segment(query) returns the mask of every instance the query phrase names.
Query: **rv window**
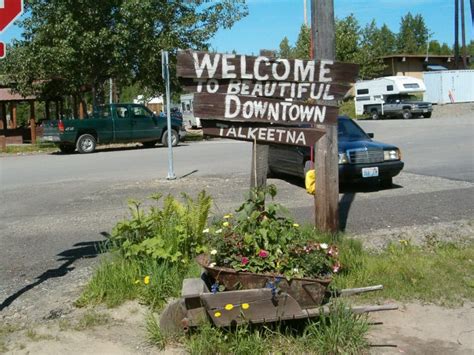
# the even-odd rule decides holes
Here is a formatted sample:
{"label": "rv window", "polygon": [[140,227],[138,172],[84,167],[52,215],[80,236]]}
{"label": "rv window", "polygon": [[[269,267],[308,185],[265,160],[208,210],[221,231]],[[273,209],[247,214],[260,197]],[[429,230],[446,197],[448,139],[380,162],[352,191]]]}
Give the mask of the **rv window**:
{"label": "rv window", "polygon": [[358,90],[357,91],[357,95],[362,95],[369,94],[369,90],[367,89],[360,89]]}
{"label": "rv window", "polygon": [[404,88],[409,89],[418,89],[419,87],[419,85],[415,83],[411,84],[404,84]]}
{"label": "rv window", "polygon": [[370,100],[370,96],[363,96],[362,97],[358,97],[357,96],[356,101],[368,101]]}
{"label": "rv window", "polygon": [[388,85],[387,87],[387,91],[393,91],[394,89],[393,85]]}

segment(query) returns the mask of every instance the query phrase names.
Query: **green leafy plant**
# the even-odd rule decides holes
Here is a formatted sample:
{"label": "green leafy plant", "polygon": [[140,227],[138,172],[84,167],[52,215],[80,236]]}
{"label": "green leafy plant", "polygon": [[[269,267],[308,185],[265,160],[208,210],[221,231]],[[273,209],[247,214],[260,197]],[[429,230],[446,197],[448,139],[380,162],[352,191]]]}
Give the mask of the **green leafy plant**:
{"label": "green leafy plant", "polygon": [[231,214],[226,215],[223,220],[218,222],[209,231],[211,238],[211,265],[229,267],[239,271],[247,271],[257,273],[274,273],[288,277],[312,277],[325,276],[340,270],[340,265],[337,259],[338,251],[336,246],[309,240],[293,220],[283,215],[284,210],[281,205],[272,202],[265,204],[267,195],[273,200],[277,193],[275,185],[271,185],[263,189],[256,189],[252,190],[249,197],[236,212],[235,216]]}
{"label": "green leafy plant", "polygon": [[[143,209],[141,203],[137,201],[130,201],[131,218],[121,222],[114,228],[110,237],[110,241],[113,247],[119,250],[122,255],[126,258],[142,257],[144,256],[173,263],[189,263],[195,255],[206,250],[203,230],[206,226],[208,217],[212,202],[211,198],[203,191],[194,199],[184,193],[182,196],[184,201],[182,203],[170,195],[165,198],[162,207],[153,206],[147,211]],[[157,204],[161,199],[162,195],[156,195],[151,197]]]}

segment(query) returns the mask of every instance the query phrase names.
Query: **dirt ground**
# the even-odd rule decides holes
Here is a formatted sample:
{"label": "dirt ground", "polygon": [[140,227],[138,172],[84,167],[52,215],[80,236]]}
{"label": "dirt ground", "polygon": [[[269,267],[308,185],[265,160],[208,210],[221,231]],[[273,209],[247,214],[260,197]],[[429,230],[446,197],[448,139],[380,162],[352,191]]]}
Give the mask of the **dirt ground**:
{"label": "dirt ground", "polygon": [[[69,273],[62,278],[50,279],[34,293],[27,293],[0,314],[0,353],[13,354],[174,354],[183,354],[187,351],[178,345],[170,346],[164,351],[160,351],[147,341],[146,320],[150,315],[150,310],[136,302],[129,302],[115,309],[110,309],[100,306],[93,309],[80,309],[73,305],[93,271],[94,266],[89,266],[79,273]],[[370,319],[374,324],[370,334],[371,354],[474,354],[474,302],[466,302],[462,307],[450,308],[416,303],[400,304],[400,310],[370,314]],[[378,238],[386,238],[386,234],[382,232]]]}

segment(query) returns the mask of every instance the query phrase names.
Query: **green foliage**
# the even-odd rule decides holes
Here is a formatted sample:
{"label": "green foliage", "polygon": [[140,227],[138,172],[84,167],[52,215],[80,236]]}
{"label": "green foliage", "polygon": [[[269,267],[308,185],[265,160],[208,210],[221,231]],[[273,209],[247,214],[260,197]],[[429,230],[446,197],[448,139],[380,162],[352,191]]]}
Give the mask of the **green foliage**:
{"label": "green foliage", "polygon": [[287,217],[282,216],[282,206],[275,203],[265,203],[266,197],[274,198],[276,194],[276,186],[270,185],[264,189],[253,189],[248,199],[237,211],[236,216],[232,215],[225,216],[223,221],[218,222],[211,232],[211,261],[220,266],[230,267],[239,271],[248,271],[258,273],[270,272],[289,277],[310,277],[325,276],[338,268],[337,247],[318,242],[301,232],[300,226]]}
{"label": "green foliage", "polygon": [[82,307],[104,303],[109,307],[116,307],[128,300],[138,299],[142,302],[149,305],[154,309],[160,309],[169,297],[178,297],[180,293],[183,279],[187,277],[198,277],[200,271],[196,264],[181,265],[171,264],[165,262],[159,263],[155,260],[150,258],[134,259],[125,259],[119,255],[113,255],[101,263],[90,280],[81,296],[76,302],[77,306]]}
{"label": "green foliage", "polygon": [[465,300],[474,300],[474,289],[473,285],[474,275],[474,245],[462,246],[433,242],[421,247],[412,246],[409,241],[401,240],[399,244],[391,244],[386,251],[379,253],[373,253],[363,250],[361,244],[352,240],[340,241],[341,262],[345,267],[342,272],[334,278],[332,285],[339,289],[381,284],[385,286],[383,291],[363,296],[363,298],[376,299],[393,299],[402,301],[413,300],[419,300],[444,305],[456,305],[461,303]]}
{"label": "green foliage", "polygon": [[163,350],[164,350],[167,342],[166,338],[161,331],[160,327],[154,314],[150,313],[147,318],[146,321],[146,326],[148,338],[151,344],[155,345],[158,349]]}
{"label": "green foliage", "polygon": [[343,19],[338,19],[336,22],[336,60],[344,62],[351,62],[355,63],[359,49],[360,27],[358,21],[353,14],[352,14]]}
{"label": "green foliage", "polygon": [[219,28],[228,28],[248,13],[244,0],[191,1],[141,0],[85,0],[80,2],[69,0],[29,0],[26,7],[26,15],[21,22],[25,38],[14,43],[4,64],[3,72],[8,74],[10,81],[18,84],[17,89],[24,94],[35,93],[45,97],[53,98],[67,94],[77,94],[82,95],[84,91],[93,91],[96,100],[102,100],[104,96],[104,82],[109,78],[116,78],[120,87],[135,83],[152,93],[159,93],[164,91],[161,75],[161,50],[169,50],[173,55],[178,48],[191,48],[204,49]]}
{"label": "green foliage", "polygon": [[397,42],[397,46],[398,52],[406,54],[420,54],[425,53],[430,33],[425,23],[423,16],[419,14],[413,16],[410,12],[403,17],[402,16]]}
{"label": "green foliage", "polygon": [[338,303],[331,308],[331,314],[309,323],[301,329],[292,329],[283,325],[276,328],[241,326],[234,330],[217,329],[207,325],[201,327],[185,341],[190,354],[307,354],[351,354],[364,353],[368,348],[366,337],[369,327],[365,317],[352,314],[344,305]]}
{"label": "green foliage", "polygon": [[294,49],[292,54],[294,58],[301,59],[305,59],[307,60],[311,58],[311,28],[303,24],[301,27],[299,35]]}
{"label": "green foliage", "polygon": [[287,37],[283,37],[285,38],[281,41],[279,48],[280,48],[279,52],[279,56],[282,58],[288,59],[293,58],[292,49],[290,45],[289,41]]}
{"label": "green foliage", "polygon": [[[195,200],[183,193],[184,202],[180,202],[171,196],[166,197],[162,208],[153,205],[147,213],[138,201],[130,201],[131,219],[120,222],[113,230],[109,240],[114,247],[126,258],[149,257],[161,262],[179,263],[188,264],[195,255],[205,251],[205,242],[203,230],[206,226],[209,212],[212,203],[211,199],[203,190]],[[154,195],[153,200],[157,203],[162,197]]]}

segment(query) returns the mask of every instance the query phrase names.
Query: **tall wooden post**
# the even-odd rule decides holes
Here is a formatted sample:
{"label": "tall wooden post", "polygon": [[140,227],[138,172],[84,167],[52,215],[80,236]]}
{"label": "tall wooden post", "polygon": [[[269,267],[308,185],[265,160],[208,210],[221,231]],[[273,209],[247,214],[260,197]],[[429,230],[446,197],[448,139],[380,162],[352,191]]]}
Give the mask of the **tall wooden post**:
{"label": "tall wooden post", "polygon": [[0,149],[5,151],[6,147],[6,139],[5,130],[7,129],[6,110],[6,104],[2,102],[1,104],[0,102],[0,129],[2,130],[2,134],[0,136]]}
{"label": "tall wooden post", "polygon": [[[254,142],[252,152],[252,158],[251,175],[250,184],[251,188],[265,188],[267,182],[268,164],[269,146],[265,144],[261,144]],[[275,57],[276,55],[275,51],[260,49],[260,56]]]}
{"label": "tall wooden post", "polygon": [[468,68],[467,61],[467,55],[466,38],[465,17],[465,7],[464,0],[461,0],[461,23],[462,43],[462,51],[463,69],[467,69]]}
{"label": "tall wooden post", "polygon": [[35,108],[35,103],[34,101],[30,101],[30,122],[31,138],[31,142],[32,144],[36,144],[36,127]]}
{"label": "tall wooden post", "polygon": [[[337,126],[326,126],[326,135],[318,141],[315,147],[315,167],[317,174],[315,201],[315,221],[316,227],[323,231],[336,233],[339,229],[339,215],[338,211],[339,195],[338,154],[338,141]],[[334,7],[333,0],[312,0],[312,31],[314,47],[314,59],[319,60],[323,59],[330,60],[335,60],[335,30]]]}
{"label": "tall wooden post", "polygon": [[45,118],[46,120],[50,120],[51,119],[50,110],[50,102],[51,101],[47,100],[45,102]]}
{"label": "tall wooden post", "polygon": [[459,69],[459,0],[455,0],[455,40],[454,47],[455,65],[455,69]]}
{"label": "tall wooden post", "polygon": [[10,124],[12,129],[16,129],[17,127],[17,106],[15,102],[11,102],[10,105]]}

